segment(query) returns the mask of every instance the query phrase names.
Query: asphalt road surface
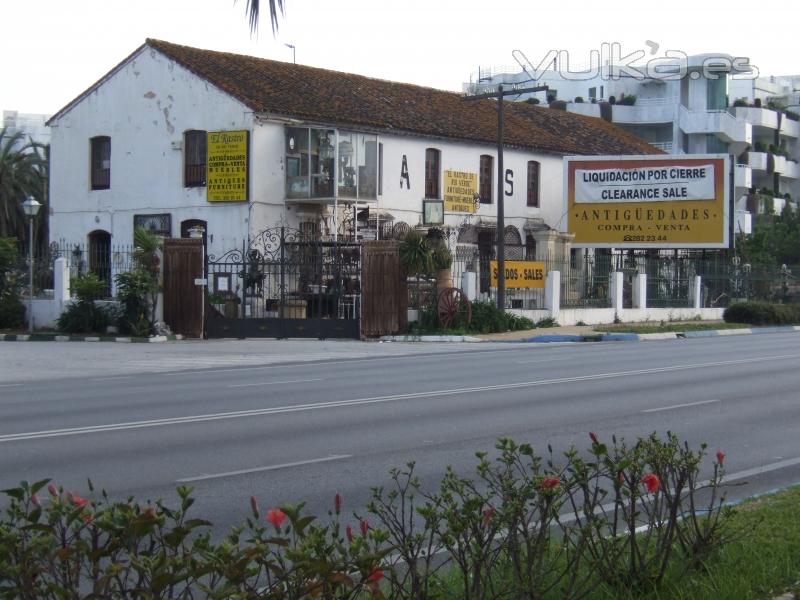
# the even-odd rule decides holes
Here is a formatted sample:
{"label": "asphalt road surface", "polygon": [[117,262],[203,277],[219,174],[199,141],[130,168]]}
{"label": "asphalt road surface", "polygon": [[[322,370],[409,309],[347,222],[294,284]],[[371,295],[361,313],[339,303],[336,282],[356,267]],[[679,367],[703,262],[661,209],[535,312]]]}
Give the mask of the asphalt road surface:
{"label": "asphalt road surface", "polygon": [[354,342],[230,341],[152,345],[85,343],[0,343],[0,488],[48,477],[70,490],[87,493],[87,477],[115,498],[162,499],[175,504],[175,485],[193,485],[197,499],[193,514],[212,520],[219,535],[249,514],[248,496],[256,494],[262,507],[301,501],[323,516],[338,491],[345,499],[345,512],[362,511],[371,486],[389,484],[388,469],[414,460],[424,484],[433,488],[449,464],[465,475],[475,467],[475,450],[491,450],[500,435],[531,443],[541,452],[551,443],[558,453],[573,444],[587,449],[589,430],[607,438],[614,434],[628,439],[670,429],[695,446],[707,441],[711,455],[723,449],[733,483],[728,496],[735,499],[800,482],[800,334],[786,333],[652,342],[566,344],[386,344]]}

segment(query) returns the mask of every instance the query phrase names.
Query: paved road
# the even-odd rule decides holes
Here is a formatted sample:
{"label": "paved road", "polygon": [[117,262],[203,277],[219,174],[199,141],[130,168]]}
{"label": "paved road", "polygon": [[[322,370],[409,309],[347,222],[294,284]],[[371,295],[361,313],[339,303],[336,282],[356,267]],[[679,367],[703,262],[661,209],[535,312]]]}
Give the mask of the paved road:
{"label": "paved road", "polygon": [[586,447],[588,431],[632,437],[670,429],[693,444],[708,441],[712,454],[718,447],[726,452],[729,472],[743,475],[731,493],[736,498],[800,481],[800,440],[796,433],[800,407],[797,391],[800,387],[800,335],[792,333],[658,342],[549,345],[519,344],[386,344],[351,342],[233,341],[143,346],[87,343],[0,343],[0,489],[24,479],[51,477],[69,489],[84,490],[87,476],[115,497],[174,498],[174,486],[181,481],[196,487],[197,512],[217,523],[220,531],[244,518],[251,493],[258,496],[263,506],[306,499],[312,509],[324,514],[337,490],[345,496],[348,510],[362,507],[372,485],[388,483],[388,469],[415,459],[422,481],[436,483],[447,463],[466,473],[474,466],[474,451],[491,449],[497,436],[511,436],[544,450],[549,443],[561,451],[573,443]]}

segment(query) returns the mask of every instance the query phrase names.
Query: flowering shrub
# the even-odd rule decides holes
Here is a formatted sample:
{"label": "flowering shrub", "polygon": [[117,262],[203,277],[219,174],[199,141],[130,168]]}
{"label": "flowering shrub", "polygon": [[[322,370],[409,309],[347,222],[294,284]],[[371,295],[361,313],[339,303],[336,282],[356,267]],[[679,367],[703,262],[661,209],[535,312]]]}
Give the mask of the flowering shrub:
{"label": "flowering shrub", "polygon": [[255,496],[250,498],[250,517],[217,543],[211,540],[208,521],[186,517],[193,502],[190,488],[178,487],[179,508],[171,508],[161,503],[111,502],[105,493],[66,491],[45,480],[4,491],[10,501],[0,521],[0,598],[144,598],[383,599],[583,597],[602,584],[621,589],[657,588],[668,568],[688,570],[704,564],[726,540],[722,535],[723,499],[719,493],[725,454],[717,450],[711,478],[702,482],[698,477],[706,446],[695,451],[669,433],[664,441],[653,435],[630,446],[613,438],[609,446],[592,432],[589,452],[568,451],[560,465],[549,448],[546,458],[536,454],[531,446],[504,439],[497,441],[495,458],[480,452],[474,478],[466,477],[449,468],[436,490],[424,491],[411,463],[391,471],[391,486],[374,488],[365,513],[343,518],[345,499],[336,493],[325,523],[303,512],[303,504],[270,507],[263,513]]}

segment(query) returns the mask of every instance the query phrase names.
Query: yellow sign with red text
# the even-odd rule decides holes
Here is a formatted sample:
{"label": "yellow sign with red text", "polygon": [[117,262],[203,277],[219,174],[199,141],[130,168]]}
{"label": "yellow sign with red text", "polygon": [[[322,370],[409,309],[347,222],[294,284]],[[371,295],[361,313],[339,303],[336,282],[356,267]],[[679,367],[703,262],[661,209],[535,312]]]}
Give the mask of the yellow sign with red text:
{"label": "yellow sign with red text", "polygon": [[[545,280],[546,272],[544,262],[538,261],[530,261],[508,260],[505,263],[505,289],[543,289],[545,286]],[[491,278],[490,285],[493,289],[497,287],[498,264],[496,260],[491,260],[490,264]]]}
{"label": "yellow sign with red text", "polygon": [[568,231],[575,236],[572,246],[607,248],[723,248],[728,246],[729,200],[728,180],[729,160],[727,155],[694,155],[690,158],[673,156],[565,157],[565,196],[567,200]]}

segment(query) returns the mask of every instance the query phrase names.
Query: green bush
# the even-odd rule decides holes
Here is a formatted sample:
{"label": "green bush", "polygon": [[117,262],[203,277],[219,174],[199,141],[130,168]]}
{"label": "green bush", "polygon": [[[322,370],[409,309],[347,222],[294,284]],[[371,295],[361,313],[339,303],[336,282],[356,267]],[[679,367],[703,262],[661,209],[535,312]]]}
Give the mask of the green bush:
{"label": "green bush", "polygon": [[723,525],[728,515],[722,485],[725,455],[719,450],[704,481],[700,475],[707,447],[694,450],[669,433],[664,440],[654,434],[630,444],[613,437],[607,444],[592,432],[590,449],[540,455],[528,444],[500,438],[493,453],[478,452],[474,473],[462,475],[449,468],[439,483],[423,487],[412,463],[392,471],[389,485],[374,487],[365,511],[345,512],[343,496],[335,494],[326,521],[304,512],[303,503],[262,509],[253,495],[247,520],[219,540],[212,539],[209,521],[188,516],[194,501],[189,487],[178,487],[179,505],[171,508],[162,502],[111,501],[105,493],[84,497],[45,480],[6,489],[0,521],[0,597],[49,599],[80,598],[261,599],[268,600],[402,598],[554,598],[578,600],[603,585],[615,597],[630,597],[631,591],[657,590],[669,569],[691,575],[714,565],[711,561],[730,539]]}
{"label": "green bush", "polygon": [[800,305],[794,304],[772,304],[761,302],[740,302],[731,304],[725,311],[723,315],[724,322],[735,323],[747,323],[753,325],[791,325],[800,324]]}
{"label": "green bush", "polygon": [[76,300],[58,317],[57,326],[60,331],[71,333],[104,333],[112,321],[113,316],[109,309],[96,305],[95,301],[104,298],[107,288],[107,284],[98,278],[96,274],[89,272],[71,280],[71,289],[75,292]]}
{"label": "green bush", "polygon": [[533,323],[530,319],[500,310],[495,304],[490,302],[474,301],[472,304],[472,320],[468,327],[469,332],[482,333],[491,333],[522,330],[533,328]]}
{"label": "green bush", "polygon": [[20,290],[22,282],[16,269],[19,265],[19,256],[17,251],[15,238],[0,237],[0,328],[17,328],[23,325],[25,318],[25,308],[20,298]]}
{"label": "green bush", "polygon": [[18,295],[9,293],[0,294],[0,328],[14,329],[22,327],[25,321],[26,308]]}

